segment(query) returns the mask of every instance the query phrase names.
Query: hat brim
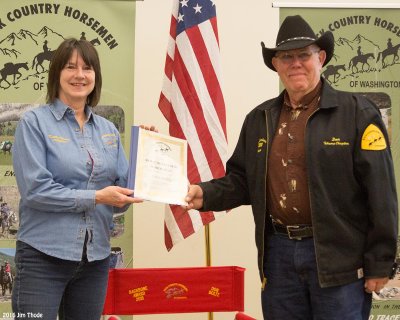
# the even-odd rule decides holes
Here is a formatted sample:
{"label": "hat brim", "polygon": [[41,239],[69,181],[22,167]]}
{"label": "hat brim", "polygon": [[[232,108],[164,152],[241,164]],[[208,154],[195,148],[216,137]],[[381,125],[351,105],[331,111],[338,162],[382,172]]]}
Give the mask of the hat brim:
{"label": "hat brim", "polygon": [[272,63],[272,59],[278,51],[284,51],[289,50],[300,49],[314,44],[316,45],[326,52],[326,59],[323,65],[324,66],[329,63],[333,55],[334,49],[334,37],[331,31],[326,31],[322,36],[315,40],[297,40],[289,41],[275,48],[266,48],[263,42],[261,43],[262,47],[262,51],[264,62],[270,70],[276,71]]}

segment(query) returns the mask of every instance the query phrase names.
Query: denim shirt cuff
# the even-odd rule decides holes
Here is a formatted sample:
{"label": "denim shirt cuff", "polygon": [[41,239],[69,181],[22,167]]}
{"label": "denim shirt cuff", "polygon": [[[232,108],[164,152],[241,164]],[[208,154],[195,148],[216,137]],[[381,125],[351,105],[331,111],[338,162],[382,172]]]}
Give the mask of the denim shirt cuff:
{"label": "denim shirt cuff", "polygon": [[76,196],[77,207],[79,211],[89,211],[94,209],[95,207],[95,190],[77,190],[77,198]]}

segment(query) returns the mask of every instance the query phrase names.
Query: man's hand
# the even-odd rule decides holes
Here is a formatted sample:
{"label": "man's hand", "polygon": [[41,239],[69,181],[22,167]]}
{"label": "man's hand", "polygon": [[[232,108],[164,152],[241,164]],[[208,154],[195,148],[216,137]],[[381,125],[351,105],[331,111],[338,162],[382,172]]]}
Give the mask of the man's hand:
{"label": "man's hand", "polygon": [[365,286],[365,290],[367,293],[371,293],[374,292],[379,293],[383,288],[388,281],[390,279],[387,277],[383,278],[375,278],[367,279],[366,278],[364,288]]}
{"label": "man's hand", "polygon": [[203,207],[203,190],[197,185],[189,185],[189,189],[187,194],[184,200],[188,203],[187,206],[181,206],[186,210],[195,209],[199,209]]}

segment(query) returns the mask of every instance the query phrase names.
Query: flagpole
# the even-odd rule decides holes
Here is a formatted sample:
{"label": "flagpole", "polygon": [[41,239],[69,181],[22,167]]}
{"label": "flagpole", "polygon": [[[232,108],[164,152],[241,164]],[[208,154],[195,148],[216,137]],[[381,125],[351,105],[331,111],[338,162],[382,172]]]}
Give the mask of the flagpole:
{"label": "flagpole", "polygon": [[[206,225],[205,226],[205,236],[206,254],[206,266],[209,267],[211,266],[211,246],[210,229],[210,225],[208,224]],[[209,312],[208,315],[208,320],[213,320],[213,312]]]}
{"label": "flagpole", "polygon": [[211,247],[210,230],[210,225],[208,224],[206,225],[205,226],[205,236],[206,254],[206,266],[209,267],[211,266]]}

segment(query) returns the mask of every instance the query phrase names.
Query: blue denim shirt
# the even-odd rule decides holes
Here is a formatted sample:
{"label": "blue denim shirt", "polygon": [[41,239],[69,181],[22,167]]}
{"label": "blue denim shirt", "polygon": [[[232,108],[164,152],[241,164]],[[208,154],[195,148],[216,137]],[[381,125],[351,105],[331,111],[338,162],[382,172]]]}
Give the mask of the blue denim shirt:
{"label": "blue denim shirt", "polygon": [[80,261],[86,232],[88,233],[87,254],[89,261],[104,259],[110,254],[110,227],[112,223],[113,212],[124,212],[129,206],[120,209],[107,205],[95,204],[95,191],[111,185],[126,186],[128,166],[117,129],[110,121],[93,113],[88,105],[85,110],[88,119],[81,131],[73,110],[57,99],[54,104],[44,105],[26,112],[18,123],[13,148],[13,164],[21,197],[19,209],[20,224],[17,238],[48,255],[67,260]]}

